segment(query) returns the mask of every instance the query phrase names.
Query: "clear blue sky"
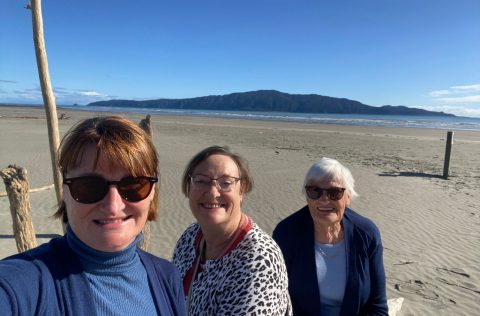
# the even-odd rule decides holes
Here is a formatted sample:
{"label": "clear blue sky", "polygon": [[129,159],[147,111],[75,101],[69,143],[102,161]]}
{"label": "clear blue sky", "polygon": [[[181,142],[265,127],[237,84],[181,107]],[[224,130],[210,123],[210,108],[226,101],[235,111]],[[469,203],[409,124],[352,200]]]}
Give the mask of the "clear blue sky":
{"label": "clear blue sky", "polygon": [[[42,0],[45,38],[51,78],[58,104],[85,104],[96,100],[124,99],[185,98],[266,89],[273,89],[289,93],[316,94],[353,99],[369,105],[402,105],[442,111],[459,115],[480,117],[480,0],[334,0],[227,0],[166,1],[86,0]],[[31,11],[24,8],[26,0],[0,0],[0,102],[42,103],[32,36]]]}

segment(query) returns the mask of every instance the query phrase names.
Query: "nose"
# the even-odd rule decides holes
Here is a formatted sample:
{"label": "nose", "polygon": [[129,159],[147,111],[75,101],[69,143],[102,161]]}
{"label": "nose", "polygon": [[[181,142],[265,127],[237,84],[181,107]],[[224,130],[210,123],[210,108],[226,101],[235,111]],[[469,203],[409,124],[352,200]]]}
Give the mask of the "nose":
{"label": "nose", "polygon": [[108,190],[107,194],[102,201],[102,202],[104,209],[110,213],[114,214],[123,209],[125,205],[125,203],[119,193],[116,186],[115,185],[111,185]]}
{"label": "nose", "polygon": [[320,196],[318,200],[325,203],[325,202],[329,202],[330,199],[329,199],[326,191],[322,191],[322,195]]}
{"label": "nose", "polygon": [[220,188],[218,183],[217,180],[212,180],[210,183],[209,189],[207,191],[208,194],[212,194],[212,195],[216,196],[220,195]]}

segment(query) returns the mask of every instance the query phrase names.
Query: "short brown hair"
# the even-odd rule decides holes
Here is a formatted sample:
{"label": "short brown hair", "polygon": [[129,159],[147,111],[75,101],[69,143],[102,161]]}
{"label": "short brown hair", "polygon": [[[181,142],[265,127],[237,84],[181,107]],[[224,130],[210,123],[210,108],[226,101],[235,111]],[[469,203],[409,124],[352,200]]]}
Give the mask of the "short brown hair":
{"label": "short brown hair", "polygon": [[[87,119],[81,121],[71,128],[62,139],[58,152],[58,164],[63,176],[70,170],[79,166],[82,160],[86,148],[90,145],[96,146],[96,156],[94,159],[94,168],[96,167],[100,154],[104,155],[111,162],[113,166],[119,166],[128,170],[134,176],[139,176],[143,175],[160,177],[158,162],[158,156],[150,136],[138,126],[129,120],[118,116],[107,116]],[[154,197],[150,206],[147,219],[151,221],[156,219],[158,206],[159,192],[159,181],[154,186]],[[55,218],[61,218],[64,223],[68,222],[65,201],[64,203],[63,197],[58,209],[54,215]]]}
{"label": "short brown hair", "polygon": [[222,155],[230,157],[234,161],[238,168],[241,185],[242,193],[245,194],[249,193],[253,187],[253,179],[250,173],[247,162],[239,155],[231,152],[228,147],[216,146],[212,146],[202,150],[193,157],[188,164],[183,174],[182,181],[182,191],[184,195],[188,197],[189,192],[190,188],[190,178],[195,168],[202,162],[209,157],[213,155]]}

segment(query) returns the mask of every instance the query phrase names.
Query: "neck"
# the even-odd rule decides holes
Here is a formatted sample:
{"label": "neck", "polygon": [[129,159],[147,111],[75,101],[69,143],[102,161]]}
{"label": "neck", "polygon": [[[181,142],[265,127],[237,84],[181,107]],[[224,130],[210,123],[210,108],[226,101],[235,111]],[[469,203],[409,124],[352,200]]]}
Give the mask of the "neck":
{"label": "neck", "polygon": [[203,237],[205,240],[205,255],[204,259],[216,259],[220,257],[235,238],[238,232],[242,226],[245,214],[241,213],[238,219],[233,220],[231,224],[224,227],[210,227],[206,229],[202,228]]}
{"label": "neck", "polygon": [[314,223],[315,240],[321,243],[327,244],[325,243],[333,244],[337,243],[343,240],[344,236],[343,232],[343,228],[340,222],[329,225],[321,225],[317,223]]}

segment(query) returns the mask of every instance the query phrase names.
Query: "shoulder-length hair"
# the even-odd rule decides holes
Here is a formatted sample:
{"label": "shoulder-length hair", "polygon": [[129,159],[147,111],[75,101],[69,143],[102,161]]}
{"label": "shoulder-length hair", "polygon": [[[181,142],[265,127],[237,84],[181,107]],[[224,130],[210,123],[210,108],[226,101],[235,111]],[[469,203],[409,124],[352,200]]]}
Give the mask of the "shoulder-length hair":
{"label": "shoulder-length hair", "polygon": [[[151,138],[148,134],[130,120],[117,116],[107,116],[87,119],[81,121],[71,128],[62,139],[58,152],[58,164],[63,176],[70,170],[74,169],[80,165],[87,147],[91,145],[96,146],[96,154],[93,168],[96,168],[100,155],[111,162],[111,168],[120,167],[126,169],[134,176],[153,176],[160,177],[158,156]],[[150,206],[148,216],[148,220],[155,220],[157,216],[159,193],[159,181],[154,186],[154,197]],[[64,203],[63,197],[58,209],[54,215],[55,218],[61,218],[64,223],[68,222],[65,201]]]}

